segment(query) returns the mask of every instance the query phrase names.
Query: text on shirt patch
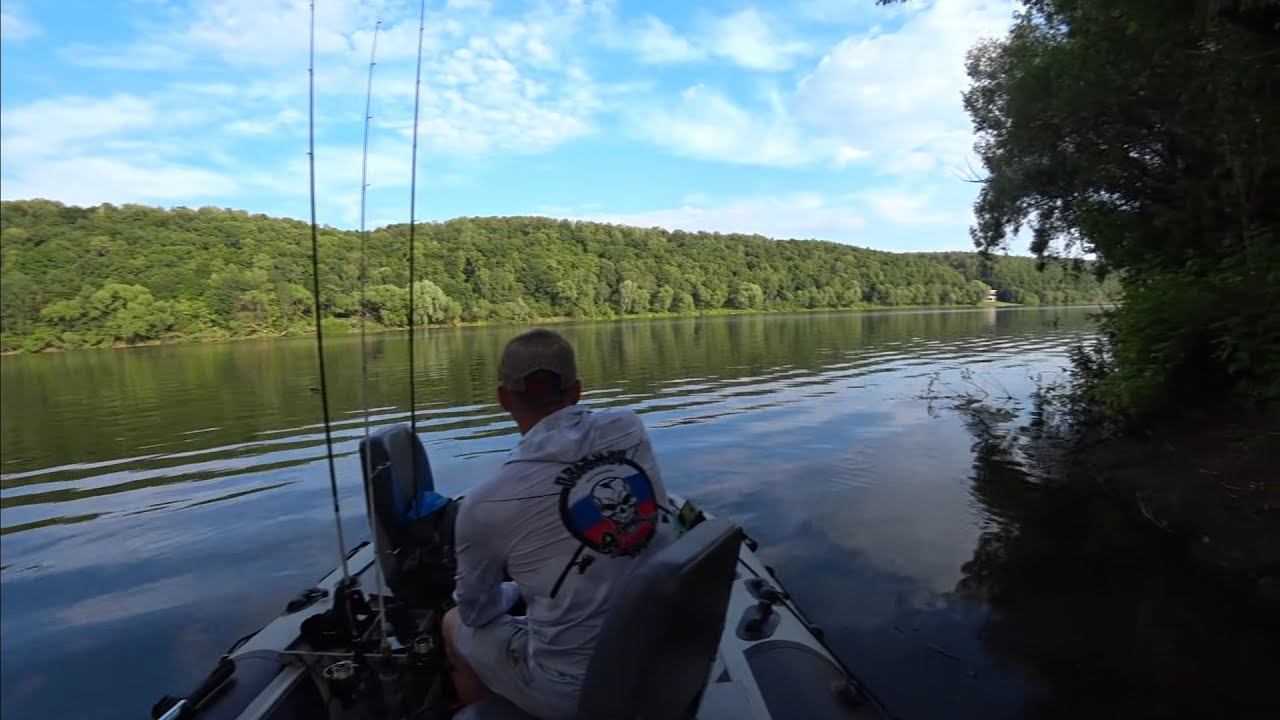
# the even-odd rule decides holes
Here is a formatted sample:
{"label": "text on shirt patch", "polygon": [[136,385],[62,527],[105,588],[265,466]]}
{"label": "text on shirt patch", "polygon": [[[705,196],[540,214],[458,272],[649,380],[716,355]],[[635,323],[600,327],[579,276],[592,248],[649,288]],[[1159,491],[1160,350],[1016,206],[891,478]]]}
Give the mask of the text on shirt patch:
{"label": "text on shirt patch", "polygon": [[645,547],[655,534],[658,511],[654,488],[646,472],[636,463],[627,458],[624,449],[590,456],[574,463],[561,472],[554,482],[561,486],[560,507],[561,518],[567,530],[587,548],[604,556],[626,556],[635,554]]}

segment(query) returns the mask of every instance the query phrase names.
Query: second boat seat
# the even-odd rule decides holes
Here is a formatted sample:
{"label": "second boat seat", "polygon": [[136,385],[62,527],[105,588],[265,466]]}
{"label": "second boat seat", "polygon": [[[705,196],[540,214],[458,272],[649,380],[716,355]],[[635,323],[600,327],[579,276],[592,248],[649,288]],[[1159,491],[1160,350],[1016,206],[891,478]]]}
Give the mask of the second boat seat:
{"label": "second boat seat", "polygon": [[[741,529],[724,519],[710,519],[698,525],[648,559],[623,581],[600,635],[586,675],[577,714],[582,720],[681,720],[693,718],[718,648],[742,538]],[[495,697],[468,708],[457,717],[469,720],[516,720],[530,717],[508,702]]]}
{"label": "second boat seat", "polygon": [[452,546],[452,501],[435,492],[433,478],[427,454],[419,438],[404,423],[375,431],[360,443],[359,452],[370,511],[369,521],[380,551],[378,562],[388,586],[394,596],[411,604],[421,606],[436,602],[452,591],[453,560]]}

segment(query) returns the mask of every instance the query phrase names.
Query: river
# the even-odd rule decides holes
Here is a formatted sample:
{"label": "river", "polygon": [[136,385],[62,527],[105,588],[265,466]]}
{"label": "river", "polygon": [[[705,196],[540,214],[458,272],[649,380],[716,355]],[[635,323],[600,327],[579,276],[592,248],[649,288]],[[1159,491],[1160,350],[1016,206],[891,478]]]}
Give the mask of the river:
{"label": "river", "polygon": [[[1060,376],[1069,346],[1096,331],[1085,308],[742,316],[560,325],[578,350],[586,403],[638,409],[650,431],[668,487],[743,525],[836,651],[897,715],[907,718],[1111,717],[1261,717],[1280,706],[1279,642],[1199,579],[1160,534],[1096,491],[1048,483],[945,396],[984,397],[996,422],[1015,426],[1028,418],[1035,383]],[[16,718],[141,717],[159,695],[191,688],[232,641],[279,613],[286,600],[336,566],[313,340],[289,338],[3,358],[0,487],[3,716]],[[440,489],[457,494],[492,473],[518,438],[493,399],[497,357],[512,328],[432,329],[417,347],[419,418]],[[351,543],[368,536],[354,450],[362,429],[359,339],[334,337],[327,348],[343,520]],[[368,390],[375,425],[405,420],[409,391],[404,334],[369,338]]]}

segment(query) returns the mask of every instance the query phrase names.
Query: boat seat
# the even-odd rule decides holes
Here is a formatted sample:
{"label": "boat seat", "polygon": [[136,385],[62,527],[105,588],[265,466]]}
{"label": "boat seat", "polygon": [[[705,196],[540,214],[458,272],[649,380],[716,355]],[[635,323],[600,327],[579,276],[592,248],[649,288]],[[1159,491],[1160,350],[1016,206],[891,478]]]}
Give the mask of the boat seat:
{"label": "boat seat", "polygon": [[693,717],[720,642],[742,536],[740,527],[721,518],[702,522],[646,561],[625,579],[603,628],[585,679],[578,710],[579,717],[606,720],[641,718],[657,720]]}
{"label": "boat seat", "polygon": [[415,605],[421,597],[420,578],[410,578],[413,564],[421,565],[426,560],[419,551],[435,551],[443,558],[452,554],[431,546],[434,542],[443,545],[452,544],[452,538],[435,538],[430,536],[433,524],[420,522],[448,503],[448,499],[436,493],[427,453],[420,440],[405,423],[376,430],[360,442],[359,451],[369,507],[371,529],[376,534],[380,553],[377,560],[392,594]]}
{"label": "boat seat", "polygon": [[[675,720],[693,718],[719,645],[742,537],[739,527],[719,518],[702,522],[673,543],[651,556],[624,580],[603,627],[587,671],[576,716],[584,720]],[[513,720],[530,718],[510,703],[495,697],[466,709],[467,720]]]}

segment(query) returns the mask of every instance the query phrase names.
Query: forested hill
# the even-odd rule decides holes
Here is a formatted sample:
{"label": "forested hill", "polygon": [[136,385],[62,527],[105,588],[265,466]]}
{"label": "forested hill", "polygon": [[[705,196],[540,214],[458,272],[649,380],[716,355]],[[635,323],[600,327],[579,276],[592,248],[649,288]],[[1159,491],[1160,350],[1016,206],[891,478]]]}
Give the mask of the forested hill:
{"label": "forested hill", "polygon": [[1115,278],[1099,283],[1092,272],[1092,265],[1073,262],[1045,262],[1042,268],[1033,258],[1000,256],[987,261],[976,252],[939,252],[918,254],[923,258],[940,262],[958,271],[967,278],[981,280],[998,291],[998,300],[1025,305],[1052,304],[1068,304],[1118,298],[1120,292],[1118,282]]}
{"label": "forested hill", "polygon": [[[916,305],[971,305],[985,300],[988,280],[1004,299],[1022,302],[1094,302],[1108,297],[1114,289],[1085,274],[1037,273],[1030,258],[998,258],[994,268],[984,267],[973,254],[895,254],[818,241],[777,241],[754,235],[673,232],[532,217],[492,217],[420,225],[416,301],[420,322],[515,321],[552,317],[610,317],[649,313],[693,313],[728,309],[759,310]],[[136,205],[77,208],[50,201],[8,201],[0,205],[0,248],[3,264],[2,333],[4,349],[64,348],[176,339],[307,332],[310,322],[309,227],[301,222],[214,208],[166,210]],[[370,319],[384,326],[405,326],[408,306],[407,224],[371,231],[367,237],[369,276],[364,304]],[[335,329],[360,315],[360,234],[326,228],[320,233],[323,312]]]}

